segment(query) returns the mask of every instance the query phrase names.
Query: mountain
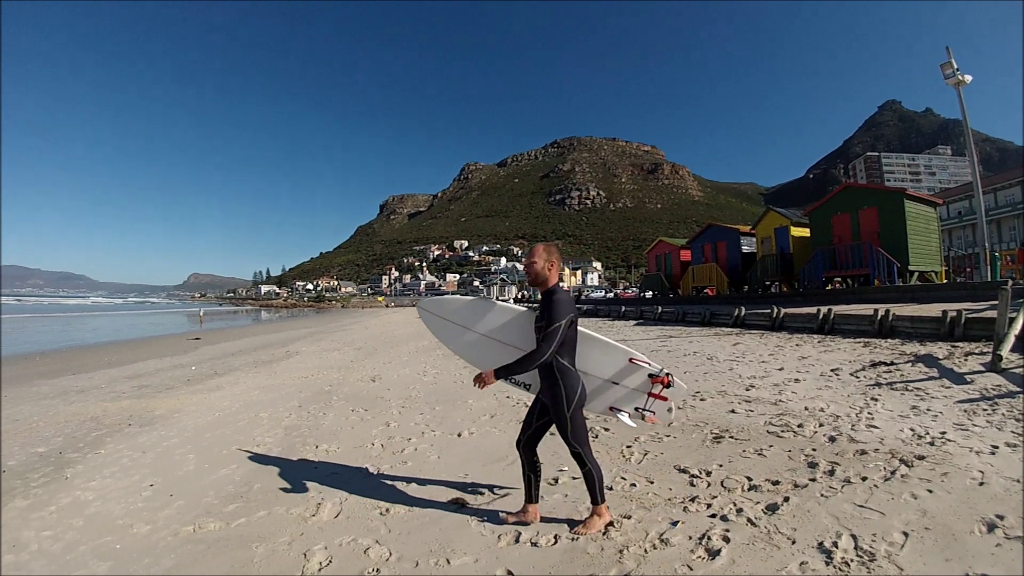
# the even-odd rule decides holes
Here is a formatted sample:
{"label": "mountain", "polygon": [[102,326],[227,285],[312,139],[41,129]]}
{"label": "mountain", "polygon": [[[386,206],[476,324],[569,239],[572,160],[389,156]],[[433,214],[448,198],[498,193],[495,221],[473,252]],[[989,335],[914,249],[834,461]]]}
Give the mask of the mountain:
{"label": "mountain", "polygon": [[[769,189],[764,198],[767,204],[787,208],[802,208],[818,200],[844,181],[842,176],[850,163],[867,152],[920,153],[939,145],[951,146],[954,155],[966,156],[966,148],[961,120],[945,118],[928,108],[919,112],[905,108],[899,100],[888,100],[878,107],[848,139],[809,168],[804,175]],[[983,178],[1024,164],[1024,147],[1008,141],[992,137],[972,129],[973,138]]]}
{"label": "mountain", "polygon": [[707,221],[748,224],[761,212],[763,187],[750,183],[721,183],[700,178],[684,166],[667,160],[664,153],[654,146],[612,138],[570,137],[553,141],[539,148],[514,154],[493,164],[474,162],[464,165],[448,187],[435,194],[405,194],[386,198],[374,219],[358,227],[348,240],[331,250],[287,270],[282,280],[308,279],[331,273],[345,280],[364,280],[387,265],[413,253],[413,247],[428,244],[448,244],[455,240],[467,240],[471,245],[489,243],[526,247],[538,241],[561,241],[564,257],[595,257],[607,267],[627,266],[630,258],[643,268],[643,250],[658,236],[687,237]]}
{"label": "mountain", "polygon": [[170,286],[108,282],[101,282],[84,275],[61,271],[51,271],[15,265],[1,265],[0,270],[0,290],[58,290],[92,292],[103,292],[111,294],[126,294],[184,292],[188,293],[218,291],[250,285],[250,280],[197,273],[192,274],[181,284]]}
{"label": "mountain", "polygon": [[226,277],[217,275],[201,273],[191,273],[184,282],[173,287],[174,291],[191,292],[212,292],[225,291],[230,289],[243,287],[251,285],[251,280],[246,280],[234,277]]}

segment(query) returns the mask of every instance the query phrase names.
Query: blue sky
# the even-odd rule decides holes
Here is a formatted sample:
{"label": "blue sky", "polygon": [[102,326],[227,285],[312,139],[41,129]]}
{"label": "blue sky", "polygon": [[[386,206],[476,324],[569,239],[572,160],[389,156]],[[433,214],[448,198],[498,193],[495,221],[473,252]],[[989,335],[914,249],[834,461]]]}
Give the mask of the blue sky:
{"label": "blue sky", "polygon": [[338,245],[392,193],[433,193],[447,186],[465,162],[491,162],[569,135],[613,136],[658,145],[670,159],[709,179],[773,184],[795,177],[845,139],[885,100],[895,98],[917,111],[929,105],[944,116],[959,117],[955,94],[942,83],[938,68],[950,43],[963,70],[976,78],[965,93],[974,128],[995,136],[1022,143],[1022,6],[1008,2],[734,2],[402,3],[4,2],[2,8],[2,170],[2,263],[80,272],[100,280],[173,284],[194,271],[249,277],[256,268],[291,266]]}

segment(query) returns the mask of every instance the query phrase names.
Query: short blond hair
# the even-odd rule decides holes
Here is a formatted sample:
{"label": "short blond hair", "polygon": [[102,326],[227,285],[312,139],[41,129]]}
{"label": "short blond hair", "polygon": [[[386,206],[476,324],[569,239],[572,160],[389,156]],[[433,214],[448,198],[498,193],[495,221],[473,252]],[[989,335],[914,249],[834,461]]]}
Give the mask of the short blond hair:
{"label": "short blond hair", "polygon": [[554,261],[557,265],[559,269],[563,266],[563,261],[560,249],[556,243],[550,242],[543,242],[535,245],[535,248],[539,248],[545,259],[549,261]]}

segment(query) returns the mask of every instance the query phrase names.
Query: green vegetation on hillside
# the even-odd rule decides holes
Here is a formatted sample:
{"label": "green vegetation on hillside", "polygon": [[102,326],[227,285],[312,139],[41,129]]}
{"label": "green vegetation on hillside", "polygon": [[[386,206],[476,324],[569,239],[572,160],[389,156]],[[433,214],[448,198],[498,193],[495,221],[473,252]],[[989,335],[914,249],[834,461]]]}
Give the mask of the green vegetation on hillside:
{"label": "green vegetation on hillside", "polygon": [[[343,279],[362,281],[405,256],[412,255],[413,246],[448,243],[456,239],[467,240],[472,245],[490,243],[526,247],[537,241],[561,241],[565,257],[595,257],[609,267],[627,267],[630,260],[643,263],[643,250],[658,236],[688,237],[708,220],[730,223],[751,223],[762,209],[761,186],[708,181],[690,174],[685,168],[666,160],[658,150],[642,145],[595,138],[573,138],[553,142],[544,148],[517,155],[493,165],[475,165],[471,171],[465,168],[451,185],[433,198],[432,205],[424,211],[410,209],[410,218],[384,218],[385,205],[376,219],[359,227],[343,244],[285,272],[285,280],[331,274]],[[570,211],[552,204],[548,195],[562,185],[592,185],[603,193],[602,205]]]}

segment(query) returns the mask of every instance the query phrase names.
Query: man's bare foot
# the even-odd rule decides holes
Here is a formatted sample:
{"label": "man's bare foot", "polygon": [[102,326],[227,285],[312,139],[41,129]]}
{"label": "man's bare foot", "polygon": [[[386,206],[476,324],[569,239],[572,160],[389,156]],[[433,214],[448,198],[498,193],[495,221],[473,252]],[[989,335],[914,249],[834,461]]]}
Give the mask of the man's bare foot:
{"label": "man's bare foot", "polygon": [[539,522],[541,518],[539,510],[539,506],[535,505],[526,504],[518,511],[514,513],[502,514],[501,517],[504,522],[508,524],[533,524]]}
{"label": "man's bare foot", "polygon": [[583,536],[602,531],[614,520],[606,505],[601,506],[594,507],[590,515],[579,525],[571,530],[572,534]]}

